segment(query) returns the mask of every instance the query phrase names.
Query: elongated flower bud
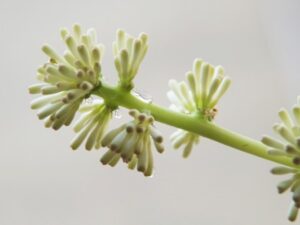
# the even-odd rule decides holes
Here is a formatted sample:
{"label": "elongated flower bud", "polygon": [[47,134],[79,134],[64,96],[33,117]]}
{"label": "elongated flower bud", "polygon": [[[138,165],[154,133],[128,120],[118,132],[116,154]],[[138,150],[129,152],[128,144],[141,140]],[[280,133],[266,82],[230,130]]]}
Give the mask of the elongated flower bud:
{"label": "elongated flower bud", "polygon": [[153,117],[135,110],[132,110],[128,113],[135,119],[117,128],[112,130],[106,134],[102,141],[102,146],[108,147],[109,149],[103,156],[100,161],[105,165],[107,164],[112,166],[116,165],[117,161],[121,159],[128,164],[128,168],[133,169],[137,166],[137,170],[141,172],[146,176],[152,175],[153,169],[153,159],[151,147],[152,143],[153,143],[158,152],[162,153],[164,149],[162,145],[163,138],[162,138],[161,134],[153,124],[154,120]]}
{"label": "elongated flower bud", "polygon": [[194,145],[196,145],[199,143],[200,137],[199,135],[179,129],[177,131],[172,134],[170,138],[172,145],[174,149],[177,149],[183,146],[183,151],[182,156],[185,158],[187,158],[190,154]]}
{"label": "elongated flower bud", "polygon": [[71,146],[74,151],[86,140],[85,146],[86,150],[91,150],[92,148],[99,149],[101,145],[102,138],[104,134],[108,124],[111,119],[112,115],[112,109],[107,107],[104,103],[100,101],[101,102],[96,102],[91,104],[82,106],[78,111],[83,113],[80,118],[76,122],[74,126],[74,130],[77,134],[72,141]]}
{"label": "elongated flower bud", "polygon": [[69,125],[72,121],[83,99],[89,97],[94,88],[100,85],[101,74],[100,65],[103,54],[103,47],[97,43],[94,31],[90,30],[89,29],[88,34],[82,34],[81,29],[79,25],[73,25],[73,32],[70,32],[66,29],[62,29],[61,35],[68,49],[63,56],[61,56],[49,46],[45,44],[42,48],[42,51],[50,58],[49,63],[45,63],[42,67],[39,68],[37,78],[42,82],[29,87],[29,92],[32,94],[40,94],[44,97],[40,97],[32,101],[31,109],[38,109],[38,118],[46,120],[45,125],[47,127],[51,127],[56,130],[65,125]]}
{"label": "elongated flower bud", "polygon": [[294,163],[296,168],[280,167],[276,167],[271,170],[272,174],[279,175],[287,175],[291,173],[292,177],[280,182],[277,187],[279,193],[283,193],[290,189],[293,194],[293,199],[290,206],[288,218],[292,221],[296,220],[297,214],[300,207],[300,122],[299,105],[294,105],[292,112],[293,118],[291,115],[286,109],[281,109],[279,112],[279,116],[282,123],[276,123],[273,127],[274,132],[276,133],[279,138],[273,138],[265,135],[262,139],[262,143],[266,145],[269,153],[277,157],[291,158],[289,159]]}
{"label": "elongated flower bud", "polygon": [[115,66],[118,72],[120,85],[124,88],[128,90],[132,89],[133,85],[132,81],[136,75],[139,69],[141,63],[148,49],[148,36],[142,32],[137,38],[135,38],[126,33],[122,30],[118,30],[116,40],[113,44],[113,52],[115,59]]}

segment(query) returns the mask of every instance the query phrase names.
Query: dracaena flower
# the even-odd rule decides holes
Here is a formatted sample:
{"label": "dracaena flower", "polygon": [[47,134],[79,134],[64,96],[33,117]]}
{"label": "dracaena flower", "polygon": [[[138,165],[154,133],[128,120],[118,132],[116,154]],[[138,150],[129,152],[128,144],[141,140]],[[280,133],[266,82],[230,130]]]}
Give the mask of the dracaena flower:
{"label": "dracaena flower", "polygon": [[294,119],[293,121],[292,117],[286,109],[281,109],[279,112],[279,116],[281,120],[281,123],[276,123],[273,128],[274,132],[276,133],[279,138],[273,138],[269,136],[264,136],[261,141],[266,145],[268,149],[268,153],[277,157],[285,157],[290,158],[297,168],[299,165],[299,169],[280,167],[273,168],[272,173],[277,175],[294,174],[290,179],[282,181],[277,186],[279,193],[282,193],[289,189],[290,189],[293,194],[293,200],[289,212],[289,219],[293,221],[296,219],[297,214],[300,207],[300,95],[298,98],[298,104],[293,106],[292,112]]}
{"label": "dracaena flower", "polygon": [[170,80],[169,85],[171,89],[167,94],[168,97],[172,104],[172,108],[177,111],[191,114],[195,113],[199,113],[210,120],[212,120],[215,114],[214,108],[220,99],[224,94],[230,85],[231,81],[228,76],[224,76],[224,69],[220,66],[215,67],[199,59],[195,59],[193,66],[193,70],[186,73],[187,83],[183,81],[182,82],[178,82],[174,80]]}
{"label": "dracaena flower", "polygon": [[[229,87],[231,82],[228,76],[224,76],[224,69],[220,66],[213,67],[213,66],[197,58],[194,62],[192,71],[186,72],[187,83],[183,81],[179,82],[175,80],[170,80],[169,83],[170,90],[167,94],[168,99],[171,101],[171,109],[183,113],[195,115],[199,115],[207,120],[212,121],[217,113],[216,105]],[[174,148],[178,148],[184,144],[184,149],[183,156],[186,157],[190,154],[192,147],[199,142],[199,136],[196,134],[178,129],[171,137],[172,144]]]}
{"label": "dracaena flower", "polygon": [[172,134],[170,138],[173,148],[176,149],[181,148],[179,147],[184,146],[182,156],[185,158],[187,158],[190,154],[192,150],[193,146],[198,144],[200,139],[200,136],[191,132],[186,131],[184,130],[178,129],[177,131]]}
{"label": "dracaena flower", "polygon": [[107,127],[110,120],[111,120],[112,114],[113,109],[109,107],[100,100],[94,102],[91,104],[82,105],[79,110],[82,114],[80,118],[76,122],[74,126],[74,131],[78,134],[74,138],[71,144],[72,149],[75,150],[86,140],[85,146],[86,150],[90,150],[93,148],[98,149],[101,147],[101,143],[103,135]]}
{"label": "dracaena flower", "polygon": [[153,159],[151,147],[152,143],[153,143],[158,152],[162,153],[164,149],[162,145],[163,138],[161,134],[153,124],[154,120],[153,117],[135,110],[132,110],[128,113],[135,119],[113,130],[106,134],[102,141],[102,146],[108,147],[109,149],[103,156],[100,161],[105,165],[115,166],[121,158],[127,164],[130,169],[134,169],[136,166],[138,171],[142,172],[146,176],[150,176],[153,171]]}
{"label": "dracaena flower", "polygon": [[113,44],[113,52],[115,59],[115,66],[118,72],[120,85],[126,89],[132,89],[133,85],[132,81],[136,75],[143,59],[148,49],[148,37],[145,33],[141,33],[137,38],[135,38],[121,30],[118,30],[116,40]]}
{"label": "dracaena flower", "polygon": [[49,62],[38,68],[37,79],[41,82],[31,86],[29,90],[31,94],[41,94],[41,96],[32,101],[31,106],[32,109],[38,109],[37,115],[41,119],[46,119],[45,126],[57,129],[64,125],[69,125],[72,121],[83,99],[89,97],[94,88],[100,85],[101,72],[101,68],[100,64],[103,53],[103,46],[98,44],[96,38],[96,32],[92,29],[88,30],[87,34],[83,34],[79,25],[74,25],[72,34],[67,29],[62,29],[61,35],[67,47],[67,49],[63,56],[61,56],[50,47],[48,45],[44,45],[42,49],[45,54],[49,57]]}

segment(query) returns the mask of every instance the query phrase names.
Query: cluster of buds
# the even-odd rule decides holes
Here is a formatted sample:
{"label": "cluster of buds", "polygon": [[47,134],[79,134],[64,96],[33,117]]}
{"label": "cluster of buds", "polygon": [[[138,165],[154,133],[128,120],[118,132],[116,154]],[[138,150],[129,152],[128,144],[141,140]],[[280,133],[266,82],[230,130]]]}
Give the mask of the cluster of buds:
{"label": "cluster of buds", "polygon": [[[78,149],[85,141],[85,147],[87,150],[98,149],[102,146],[109,146],[109,151],[102,157],[101,162],[112,166],[116,164],[121,157],[127,164],[129,168],[134,169],[136,166],[139,171],[143,172],[145,176],[151,176],[153,168],[153,159],[151,147],[153,142],[158,152],[163,152],[162,137],[160,133],[153,124],[154,120],[152,116],[133,110],[130,113],[134,120],[118,128],[111,131],[103,137],[109,122],[112,117],[112,112],[118,107],[107,101],[95,101],[90,104],[83,104],[83,100],[89,98],[97,88],[102,86],[101,60],[104,52],[104,47],[97,43],[96,33],[94,29],[89,29],[86,34],[82,33],[80,25],[74,25],[71,33],[66,29],[61,29],[61,36],[67,47],[63,56],[60,56],[57,52],[47,45],[43,46],[42,50],[49,57],[49,61],[38,69],[37,79],[41,82],[30,87],[28,91],[32,94],[40,94],[43,95],[33,100],[31,104],[31,109],[37,109],[38,118],[46,120],[45,127],[51,127],[56,130],[65,125],[70,125],[75,116],[76,112],[80,112],[81,116],[74,125],[74,130],[77,134],[72,141],[71,146],[73,150]],[[140,34],[138,38],[134,38],[122,31],[120,29],[117,33],[117,40],[113,45],[113,50],[115,58],[115,64],[120,77],[119,85],[123,88],[129,91],[134,87],[132,81],[136,75],[140,65],[148,49],[148,38],[146,34]]]}
{"label": "cluster of buds", "polygon": [[83,99],[88,97],[95,88],[100,85],[101,72],[101,68],[100,64],[103,53],[103,46],[98,44],[96,38],[96,32],[92,29],[88,30],[87,34],[83,34],[79,25],[74,25],[72,34],[66,29],[61,29],[61,35],[68,49],[62,57],[47,45],[42,47],[43,52],[50,58],[48,62],[38,69],[37,79],[42,82],[34,85],[29,88],[29,92],[32,94],[42,94],[42,96],[32,101],[31,108],[34,109],[38,109],[37,115],[41,119],[46,119],[45,126],[57,129],[64,125],[69,125],[72,121]]}
{"label": "cluster of buds", "polygon": [[154,120],[153,117],[148,115],[144,113],[141,113],[136,110],[131,110],[128,114],[134,118],[132,121],[125,124],[117,128],[112,130],[106,134],[102,141],[102,146],[110,148],[102,157],[100,161],[105,165],[115,166],[122,157],[123,162],[128,163],[128,168],[133,169],[137,166],[137,170],[141,172],[146,176],[151,176],[153,171],[153,157],[151,147],[151,141],[159,153],[163,153],[164,149],[162,144],[163,138],[161,134],[153,124]]}
{"label": "cluster of buds", "polygon": [[120,86],[130,91],[133,87],[132,79],[133,80],[137,73],[141,63],[148,49],[148,37],[145,33],[141,33],[138,38],[135,38],[126,33],[122,30],[117,30],[117,39],[113,44],[113,52],[115,59],[115,66],[118,72],[119,78]]}
{"label": "cluster of buds", "polygon": [[169,85],[171,89],[167,95],[169,99],[172,103],[172,108],[178,111],[191,114],[195,113],[199,113],[205,117],[209,120],[211,120],[214,118],[215,112],[214,108],[220,99],[224,94],[230,85],[231,81],[228,76],[224,76],[224,71],[223,67],[219,66],[214,67],[211,65],[199,59],[195,59],[193,66],[193,70],[186,73],[187,85],[184,81],[178,82],[174,80],[170,80]]}
{"label": "cluster of buds", "polygon": [[[276,167],[272,169],[271,173],[278,175],[293,174],[292,178],[281,182],[277,186],[279,193],[282,193],[289,189],[290,189],[293,194],[293,200],[289,212],[289,218],[292,222],[296,219],[298,211],[300,207],[300,96],[298,98],[298,104],[294,105],[292,109],[293,119],[286,109],[281,109],[279,112],[279,116],[281,120],[281,123],[276,123],[273,127],[274,132],[279,136],[279,139],[273,138],[269,136],[264,136],[261,141],[267,146],[269,154],[279,157],[283,157],[290,158],[295,166],[295,168]],[[298,166],[299,166],[299,169],[294,169]]]}
{"label": "cluster of buds", "polygon": [[[179,82],[171,79],[169,83],[170,90],[167,94],[168,99],[171,101],[171,109],[182,113],[195,115],[199,115],[207,120],[212,121],[217,113],[216,105],[220,99],[225,94],[231,83],[229,77],[225,76],[223,67],[219,66],[215,67],[197,58],[194,62],[192,71],[187,72],[186,75],[187,83],[183,81]],[[197,144],[199,140],[199,136],[193,133],[182,130],[178,130],[170,137],[174,148],[178,148],[183,145],[185,145],[183,156],[187,157],[190,153],[194,144]]]}
{"label": "cluster of buds", "polygon": [[109,107],[101,101],[95,102],[81,106],[78,111],[83,114],[76,122],[74,126],[74,131],[78,134],[74,138],[71,144],[72,149],[75,150],[83,143],[87,138],[85,146],[86,150],[91,150],[92,148],[99,149],[101,145],[102,138],[110,120],[112,116],[112,111],[113,109]]}

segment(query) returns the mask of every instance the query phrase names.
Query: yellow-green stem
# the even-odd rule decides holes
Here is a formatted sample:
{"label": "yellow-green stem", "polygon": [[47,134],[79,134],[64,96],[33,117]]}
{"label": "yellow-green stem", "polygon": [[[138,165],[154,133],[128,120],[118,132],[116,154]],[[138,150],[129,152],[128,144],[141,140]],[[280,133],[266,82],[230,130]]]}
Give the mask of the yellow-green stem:
{"label": "yellow-green stem", "polygon": [[160,106],[145,101],[118,87],[114,87],[104,84],[93,93],[103,98],[112,105],[121,106],[130,109],[136,109],[140,111],[148,111],[154,117],[156,121],[195,133],[223,144],[256,156],[284,165],[291,167],[296,167],[289,158],[273,156],[268,154],[266,146],[259,141],[258,141],[223,128],[196,115],[190,115],[176,112]]}

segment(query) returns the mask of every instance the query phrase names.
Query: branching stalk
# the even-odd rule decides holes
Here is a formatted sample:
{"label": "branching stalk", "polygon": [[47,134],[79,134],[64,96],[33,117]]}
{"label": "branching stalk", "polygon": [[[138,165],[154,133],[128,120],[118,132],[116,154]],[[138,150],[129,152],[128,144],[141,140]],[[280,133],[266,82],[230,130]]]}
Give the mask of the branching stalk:
{"label": "branching stalk", "polygon": [[105,99],[112,104],[118,105],[130,109],[135,109],[142,111],[150,112],[156,121],[195,133],[244,152],[287,166],[297,168],[288,157],[278,157],[268,154],[266,146],[259,141],[250,138],[226,129],[202,118],[198,115],[190,115],[176,112],[166,108],[159,106],[155,104],[146,102],[126,91],[125,91],[118,87],[114,87],[104,84],[93,93]]}

